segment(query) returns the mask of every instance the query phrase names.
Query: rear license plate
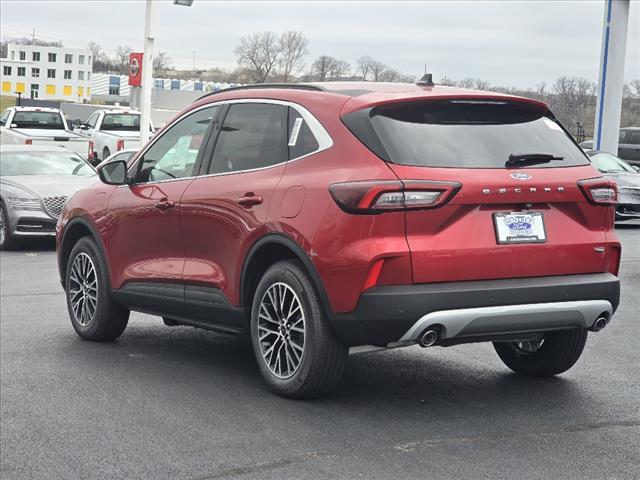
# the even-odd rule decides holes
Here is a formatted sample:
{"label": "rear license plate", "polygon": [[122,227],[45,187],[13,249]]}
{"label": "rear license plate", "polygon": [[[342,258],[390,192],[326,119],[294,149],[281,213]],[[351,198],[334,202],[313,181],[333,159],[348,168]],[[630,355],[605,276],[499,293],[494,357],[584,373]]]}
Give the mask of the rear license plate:
{"label": "rear license plate", "polygon": [[546,235],[543,216],[542,212],[534,211],[528,211],[524,212],[498,212],[493,214],[497,243],[502,244],[525,243],[542,243],[546,241]]}

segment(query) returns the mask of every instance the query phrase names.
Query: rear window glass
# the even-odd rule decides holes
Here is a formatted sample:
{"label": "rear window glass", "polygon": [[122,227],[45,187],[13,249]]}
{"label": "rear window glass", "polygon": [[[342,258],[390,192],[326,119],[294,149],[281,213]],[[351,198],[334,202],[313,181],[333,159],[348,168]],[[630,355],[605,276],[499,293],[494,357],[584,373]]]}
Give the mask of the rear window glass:
{"label": "rear window glass", "polygon": [[319,144],[309,126],[300,113],[293,108],[289,107],[288,130],[288,139],[289,159],[295,159],[307,155],[315,151],[319,148]]}
{"label": "rear window glass", "polygon": [[374,109],[371,113],[371,120],[374,130],[392,162],[404,165],[439,167],[478,168],[503,168],[510,155],[531,154],[542,154],[564,158],[546,163],[525,166],[532,168],[564,167],[588,164],[588,160],[556,121],[548,116],[537,107],[515,102],[494,102],[467,100],[452,100],[448,101],[407,103]]}
{"label": "rear window glass", "polygon": [[11,123],[16,125],[16,128],[47,129],[64,129],[64,124],[61,115],[55,112],[20,111],[15,113],[15,114]]}
{"label": "rear window glass", "polygon": [[106,114],[101,125],[101,130],[110,131],[136,131],[140,129],[140,114]]}

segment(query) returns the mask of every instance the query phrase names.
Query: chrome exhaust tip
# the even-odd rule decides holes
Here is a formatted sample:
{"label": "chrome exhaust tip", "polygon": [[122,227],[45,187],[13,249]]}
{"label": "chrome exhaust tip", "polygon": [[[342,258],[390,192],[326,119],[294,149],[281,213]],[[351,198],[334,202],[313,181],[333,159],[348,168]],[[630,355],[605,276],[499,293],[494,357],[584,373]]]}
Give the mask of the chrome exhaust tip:
{"label": "chrome exhaust tip", "polygon": [[602,330],[606,327],[607,323],[607,317],[603,316],[599,316],[601,317],[597,318],[592,327],[592,331],[597,332],[601,331]]}
{"label": "chrome exhaust tip", "polygon": [[418,337],[418,344],[424,348],[432,346],[436,343],[438,339],[438,332],[432,329],[427,329]]}

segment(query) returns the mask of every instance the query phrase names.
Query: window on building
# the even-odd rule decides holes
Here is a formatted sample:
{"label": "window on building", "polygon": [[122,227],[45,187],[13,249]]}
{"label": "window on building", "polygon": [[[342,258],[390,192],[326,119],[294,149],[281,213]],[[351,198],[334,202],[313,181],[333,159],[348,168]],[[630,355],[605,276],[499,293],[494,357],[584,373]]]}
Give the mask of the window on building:
{"label": "window on building", "polygon": [[11,50],[10,54],[10,58],[11,60],[15,60],[15,51],[13,50]]}
{"label": "window on building", "polygon": [[115,75],[109,77],[109,95],[120,95],[120,77]]}
{"label": "window on building", "polygon": [[204,86],[203,82],[195,82],[194,85],[194,91],[198,91],[202,92],[204,89],[203,84]]}
{"label": "window on building", "polygon": [[91,78],[91,72],[88,71],[87,74],[87,80],[90,80]]}
{"label": "window on building", "polygon": [[69,85],[65,85],[63,88],[63,95],[68,97],[72,96],[72,86]]}
{"label": "window on building", "polygon": [[26,76],[26,67],[17,67],[17,76]]}
{"label": "window on building", "polygon": [[25,84],[20,82],[19,82],[17,83],[16,84],[16,93],[24,93],[25,89]]}
{"label": "window on building", "polygon": [[164,81],[161,79],[155,79],[154,82],[154,88],[164,89]]}
{"label": "window on building", "polygon": [[65,63],[67,64],[69,64],[73,63],[73,55],[71,54],[65,54]]}
{"label": "window on building", "polygon": [[56,76],[56,70],[54,69],[47,69],[47,78],[55,78]]}
{"label": "window on building", "polygon": [[39,96],[39,84],[31,84],[30,89],[30,98],[35,99],[37,99]]}
{"label": "window on building", "polygon": [[40,52],[32,52],[32,61],[40,61]]}
{"label": "window on building", "polygon": [[171,90],[180,90],[180,80],[171,80],[171,82],[170,86]]}
{"label": "window on building", "polygon": [[3,81],[2,84],[2,92],[11,92],[11,82],[7,81]]}
{"label": "window on building", "polygon": [[87,58],[87,64],[90,65],[91,63],[91,58],[93,57],[89,56]]}
{"label": "window on building", "polygon": [[10,66],[4,66],[3,69],[3,75],[7,75],[7,76],[11,75],[12,69]]}
{"label": "window on building", "polygon": [[70,70],[64,70],[64,79],[71,79],[72,77],[72,71]]}
{"label": "window on building", "polygon": [[49,52],[48,55],[48,61],[51,62],[56,62],[57,57],[56,53],[53,53]]}
{"label": "window on building", "polygon": [[78,71],[78,79],[80,80],[84,80],[84,71]]}
{"label": "window on building", "polygon": [[82,87],[78,87],[78,95],[79,97],[83,97],[84,95],[84,88]]}
{"label": "window on building", "polygon": [[19,51],[19,60],[26,60],[26,52],[24,51]]}
{"label": "window on building", "polygon": [[31,71],[31,76],[36,78],[39,77],[40,69],[38,68],[32,68]]}
{"label": "window on building", "polygon": [[79,55],[78,60],[79,64],[84,64],[85,56],[83,55]]}
{"label": "window on building", "polygon": [[46,91],[47,95],[55,95],[56,93],[56,89],[55,85],[48,84],[47,86],[46,84]]}

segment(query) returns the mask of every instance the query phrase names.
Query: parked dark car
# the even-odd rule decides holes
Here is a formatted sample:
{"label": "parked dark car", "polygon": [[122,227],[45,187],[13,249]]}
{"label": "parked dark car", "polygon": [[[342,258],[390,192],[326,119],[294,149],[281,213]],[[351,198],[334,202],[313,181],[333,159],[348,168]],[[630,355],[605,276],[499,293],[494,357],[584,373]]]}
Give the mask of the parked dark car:
{"label": "parked dark car", "polygon": [[616,156],[603,152],[593,151],[589,151],[588,154],[591,158],[592,164],[605,176],[614,180],[618,187],[618,202],[616,206],[616,220],[620,221],[636,219],[640,219],[640,167],[630,165]]}
{"label": "parked dark car", "polygon": [[[626,161],[630,164],[636,166],[640,166],[640,127],[628,127],[620,129],[619,138],[618,157]],[[592,150],[594,147],[594,143],[592,139],[579,144],[585,150]]]}
{"label": "parked dark car", "polygon": [[112,161],[98,169],[102,182],[77,194],[67,204],[57,227],[59,270],[73,327],[82,338],[97,341],[113,340],[125,331],[131,309],[162,316],[167,325],[187,325],[249,335],[261,374],[271,388],[281,395],[298,398],[326,395],[339,383],[350,347],[447,346],[471,342],[491,342],[507,367],[527,376],[553,376],[571,368],[583,352],[588,331],[601,331],[610,321],[619,303],[618,271],[621,249],[614,230],[615,184],[592,167],[588,158],[542,102],[515,96],[450,88],[431,84],[337,83],[262,85],[229,89],[200,98],[157,134],[130,162]]}

